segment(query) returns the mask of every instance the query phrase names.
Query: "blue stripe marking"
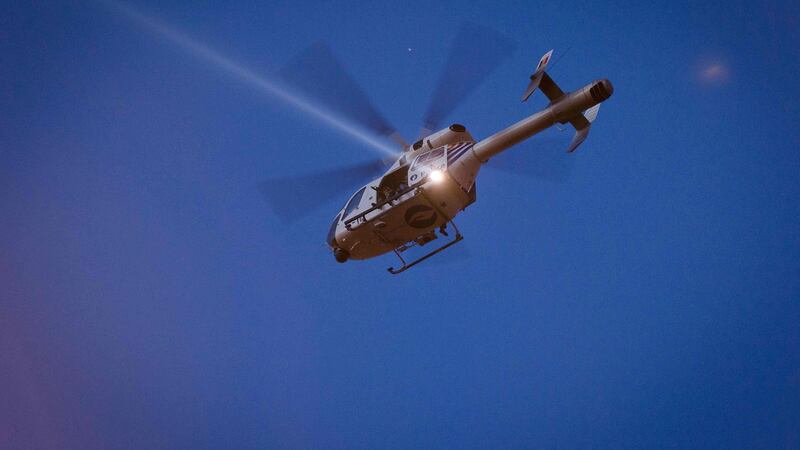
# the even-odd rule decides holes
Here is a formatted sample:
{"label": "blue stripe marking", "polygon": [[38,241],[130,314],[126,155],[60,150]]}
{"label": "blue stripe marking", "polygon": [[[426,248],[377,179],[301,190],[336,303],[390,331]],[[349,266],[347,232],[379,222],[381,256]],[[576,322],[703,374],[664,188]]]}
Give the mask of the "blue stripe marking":
{"label": "blue stripe marking", "polygon": [[460,158],[470,150],[474,145],[473,143],[463,143],[458,145],[452,149],[448,153],[448,165],[452,164]]}
{"label": "blue stripe marking", "polygon": [[463,149],[468,145],[464,143],[463,143],[456,146],[448,152],[448,159],[453,159],[458,156]]}
{"label": "blue stripe marking", "polygon": [[449,158],[448,157],[448,162],[451,163],[452,163],[459,159],[466,151],[467,150],[457,153],[453,154],[453,156]]}
{"label": "blue stripe marking", "polygon": [[466,143],[462,143],[455,146],[449,150],[448,154],[452,154],[466,146]]}

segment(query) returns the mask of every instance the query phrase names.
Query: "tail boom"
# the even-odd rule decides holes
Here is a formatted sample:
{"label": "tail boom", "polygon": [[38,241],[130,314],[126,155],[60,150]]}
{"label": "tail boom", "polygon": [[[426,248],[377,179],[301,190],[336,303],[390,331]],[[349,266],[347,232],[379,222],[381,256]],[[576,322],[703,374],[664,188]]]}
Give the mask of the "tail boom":
{"label": "tail boom", "polygon": [[[583,113],[608,99],[613,94],[613,87],[610,81],[606,79],[595,81],[571,93],[563,93],[546,73],[542,73],[542,77],[539,86],[551,100],[550,104],[544,109],[477,143],[472,150],[480,161],[484,162],[493,156],[518,143],[552,126],[556,123],[570,123],[575,127],[577,132],[575,138],[570,146],[569,151],[573,151],[587,136],[590,122]],[[591,119],[597,114],[594,110]]]}

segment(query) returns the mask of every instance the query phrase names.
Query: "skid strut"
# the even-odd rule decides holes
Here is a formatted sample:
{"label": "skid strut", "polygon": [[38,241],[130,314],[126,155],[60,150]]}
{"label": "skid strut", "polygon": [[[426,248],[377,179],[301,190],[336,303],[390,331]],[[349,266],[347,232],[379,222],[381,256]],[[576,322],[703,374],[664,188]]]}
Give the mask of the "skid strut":
{"label": "skid strut", "polygon": [[[446,223],[452,225],[456,237],[445,244],[409,263],[402,257],[401,253],[415,245],[405,245],[398,247],[393,250],[400,260],[402,264],[399,268],[390,267],[386,270],[395,275],[401,273],[419,263],[437,254],[463,240],[463,236],[451,218]],[[420,189],[421,194],[432,207],[443,217],[447,217],[434,202],[431,201],[424,190]],[[440,233],[446,236],[448,234],[444,231],[445,227],[444,224],[440,229]]]}
{"label": "skid strut", "polygon": [[410,247],[400,247],[401,250],[395,249],[394,252],[402,262],[402,266],[398,268],[390,267],[386,270],[395,275],[401,273],[419,263],[429,258],[464,239],[463,236],[457,231],[454,239],[421,257],[409,263],[407,263],[401,254],[401,251]]}

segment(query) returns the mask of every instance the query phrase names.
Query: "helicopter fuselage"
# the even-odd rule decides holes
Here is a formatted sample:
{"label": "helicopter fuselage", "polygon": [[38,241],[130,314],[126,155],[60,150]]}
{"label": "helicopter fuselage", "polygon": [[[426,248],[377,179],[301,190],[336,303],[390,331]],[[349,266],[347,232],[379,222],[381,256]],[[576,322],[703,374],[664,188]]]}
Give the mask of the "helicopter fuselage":
{"label": "helicopter fuselage", "polygon": [[[364,259],[384,254],[410,242],[422,245],[435,238],[437,229],[443,230],[447,223],[475,200],[475,180],[481,164],[472,150],[475,144],[466,131],[454,133],[449,129],[448,137],[452,140],[468,139],[442,145],[420,153],[410,161],[391,170],[383,177],[374,180],[355,193],[336,217],[328,237],[328,243],[332,248],[346,251],[349,258]],[[394,183],[390,181],[394,178],[401,181]]]}
{"label": "helicopter fuselage", "polygon": [[383,254],[410,242],[422,245],[435,238],[435,229],[441,229],[454,217],[475,201],[475,179],[481,164],[471,151],[475,142],[466,141],[445,145],[425,153],[414,159],[410,165],[399,169],[408,172],[408,184],[402,183],[388,191],[381,184],[381,178],[375,180],[356,193],[336,218],[329,241],[332,247],[346,250],[350,259],[364,259]]}
{"label": "helicopter fuselage", "polygon": [[[476,200],[475,180],[482,164],[488,161],[491,157],[557,123],[570,123],[577,131],[567,152],[572,152],[587,136],[591,123],[596,116],[599,104],[611,96],[613,88],[608,80],[595,81],[571,93],[563,93],[545,73],[537,71],[531,78],[534,90],[541,82],[541,89],[551,101],[544,109],[479,142],[475,141],[463,125],[454,124],[409,146],[385,174],[358,190],[338,213],[329,230],[327,241],[339,263],[351,259],[366,259],[395,250],[405,266],[399,270],[389,269],[392,273],[397,273],[460,240],[461,236],[456,228],[456,240],[408,265],[399,253],[412,247],[424,245],[442,235],[447,235],[447,227],[455,216]],[[529,87],[525,100],[533,90]]]}

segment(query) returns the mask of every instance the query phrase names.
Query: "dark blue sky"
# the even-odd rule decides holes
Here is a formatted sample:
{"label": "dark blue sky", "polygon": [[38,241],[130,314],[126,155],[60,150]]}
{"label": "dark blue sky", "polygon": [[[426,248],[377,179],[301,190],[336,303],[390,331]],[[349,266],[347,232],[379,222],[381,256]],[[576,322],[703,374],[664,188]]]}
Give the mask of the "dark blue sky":
{"label": "dark blue sky", "polygon": [[370,159],[375,153],[132,22],[101,3],[35,1],[6,6],[0,22],[0,446],[6,448],[249,448],[589,447],[800,448],[800,154],[800,82],[800,9],[795,2],[589,2],[320,2],[137,2],[134,6],[267,77],[312,43],[326,40],[383,112],[408,137],[415,136],[450,43],[462,21],[480,22],[512,38],[518,49],[451,116],[482,138],[543,106],[540,92],[531,105],[518,102],[538,57],[552,47],[565,55],[552,74],[566,90],[606,76],[617,90],[604,106],[587,142],[573,155],[563,154],[570,133],[548,132],[509,151],[526,160],[534,177],[487,169],[479,177],[478,202],[457,220],[466,237],[462,247],[395,278],[384,272],[392,257],[337,265],[323,243],[329,222],[347,194],[289,226],[277,219],[260,196],[258,184],[269,177],[301,174]]}

